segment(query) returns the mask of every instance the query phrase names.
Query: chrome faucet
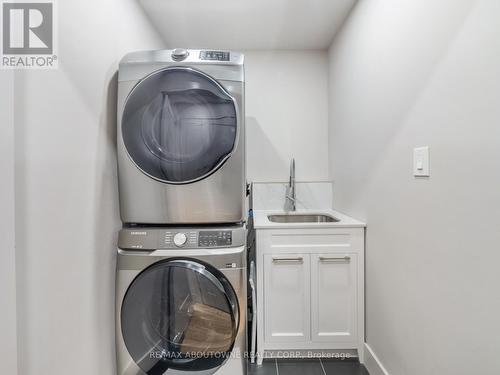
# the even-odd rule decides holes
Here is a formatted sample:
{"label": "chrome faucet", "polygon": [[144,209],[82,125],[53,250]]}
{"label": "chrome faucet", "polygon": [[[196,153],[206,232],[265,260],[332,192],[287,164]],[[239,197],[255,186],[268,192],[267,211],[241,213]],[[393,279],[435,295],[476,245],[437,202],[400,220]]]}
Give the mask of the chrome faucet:
{"label": "chrome faucet", "polygon": [[296,197],[295,174],[295,162],[294,158],[292,158],[290,164],[290,170],[289,183],[287,187],[286,192],[285,198],[286,198],[285,210],[288,211],[296,211]]}

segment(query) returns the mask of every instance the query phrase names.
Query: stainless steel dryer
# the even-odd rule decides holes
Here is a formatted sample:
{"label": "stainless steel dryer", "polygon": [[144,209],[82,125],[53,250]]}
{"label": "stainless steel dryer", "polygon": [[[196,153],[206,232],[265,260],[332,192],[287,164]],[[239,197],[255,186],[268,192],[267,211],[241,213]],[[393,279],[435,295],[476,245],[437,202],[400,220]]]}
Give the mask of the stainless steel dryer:
{"label": "stainless steel dryer", "polygon": [[213,375],[246,375],[246,264],[245,229],[242,225],[235,226],[191,228],[187,227],[173,228],[147,228],[137,227],[120,230],[119,239],[116,292],[116,334],[118,375]]}
{"label": "stainless steel dryer", "polygon": [[124,223],[160,224],[235,223],[244,221],[244,203],[246,187],[245,175],[244,104],[244,78],[243,55],[237,52],[176,49],[130,53],[123,58],[119,65],[117,136],[119,184],[121,218]]}

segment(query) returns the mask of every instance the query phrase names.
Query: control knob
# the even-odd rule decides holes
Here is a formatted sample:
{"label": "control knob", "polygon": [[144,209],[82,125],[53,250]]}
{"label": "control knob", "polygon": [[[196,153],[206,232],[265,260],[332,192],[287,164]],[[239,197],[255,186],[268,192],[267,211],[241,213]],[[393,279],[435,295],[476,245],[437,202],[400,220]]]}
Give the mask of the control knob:
{"label": "control knob", "polygon": [[189,54],[189,52],[185,49],[181,48],[177,48],[173,50],[171,55],[173,60],[177,61],[181,61],[185,59],[186,59]]}
{"label": "control knob", "polygon": [[173,239],[174,244],[178,247],[180,247],[186,244],[187,240],[187,237],[185,233],[178,232],[180,233],[176,233]]}

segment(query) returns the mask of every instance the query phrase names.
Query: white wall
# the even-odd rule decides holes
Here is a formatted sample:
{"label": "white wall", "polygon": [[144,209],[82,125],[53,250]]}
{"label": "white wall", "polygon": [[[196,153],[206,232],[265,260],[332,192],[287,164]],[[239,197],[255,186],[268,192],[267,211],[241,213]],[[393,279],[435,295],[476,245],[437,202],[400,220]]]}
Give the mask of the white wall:
{"label": "white wall", "polygon": [[[367,243],[367,341],[391,375],[495,375],[500,373],[500,323],[499,273],[500,255],[500,142],[500,3],[496,0],[373,0],[359,2],[330,49],[330,141],[331,171],[335,186],[334,201],[336,208],[368,222]],[[431,146],[431,178],[415,180],[412,175],[412,148],[425,145]]]}
{"label": "white wall", "polygon": [[326,51],[245,51],[246,86],[246,124],[247,146],[247,175],[249,181],[287,181],[289,172],[289,161],[292,156],[296,158],[297,179],[311,181],[328,180],[328,88],[328,57]]}
{"label": "white wall", "polygon": [[343,22],[356,0],[288,0],[255,0],[249,1],[217,0],[188,2],[184,1],[146,0],[138,0],[168,45],[189,48],[200,48],[242,50],[298,50],[327,49],[333,36]]}
{"label": "white wall", "polygon": [[90,7],[87,1],[66,0],[59,3],[59,70],[16,72],[15,84],[16,220],[18,302],[20,375],[66,375],[115,374],[114,331],[114,286],[116,235],[120,225],[118,213],[115,150],[116,73],[118,60],[130,50],[162,47],[162,43],[134,0],[108,0]]}
{"label": "white wall", "polygon": [[14,113],[13,100],[14,78],[13,71],[0,71],[0,171],[2,178],[0,185],[0,205],[1,209],[0,222],[0,236],[1,240],[0,253],[1,258],[0,265],[0,293],[2,304],[0,327],[1,336],[0,343],[0,374],[17,374],[17,369],[16,296],[15,231],[14,227],[15,213],[14,201],[15,197],[14,182]]}

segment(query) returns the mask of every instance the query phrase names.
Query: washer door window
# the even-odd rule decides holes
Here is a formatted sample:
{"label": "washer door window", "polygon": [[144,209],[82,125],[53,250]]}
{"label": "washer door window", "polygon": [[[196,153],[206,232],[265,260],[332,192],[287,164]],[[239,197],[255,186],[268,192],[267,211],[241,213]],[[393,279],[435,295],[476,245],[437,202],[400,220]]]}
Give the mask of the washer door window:
{"label": "washer door window", "polygon": [[193,182],[204,178],[216,171],[229,157],[235,146],[237,134],[237,118],[235,102],[222,86],[209,76],[190,68],[169,68],[153,74],[141,81],[132,91],[126,102],[122,120],[122,133],[125,146],[130,156],[139,169],[149,176],[166,183],[180,184]]}
{"label": "washer door window", "polygon": [[200,371],[204,374],[214,374],[230,355],[237,335],[239,322],[239,309],[235,292],[225,277],[216,269],[192,260],[177,259],[158,262],[143,271],[131,284],[124,298],[121,311],[121,326],[124,342],[135,363],[147,374],[168,374],[177,371]]}

